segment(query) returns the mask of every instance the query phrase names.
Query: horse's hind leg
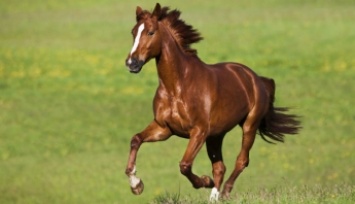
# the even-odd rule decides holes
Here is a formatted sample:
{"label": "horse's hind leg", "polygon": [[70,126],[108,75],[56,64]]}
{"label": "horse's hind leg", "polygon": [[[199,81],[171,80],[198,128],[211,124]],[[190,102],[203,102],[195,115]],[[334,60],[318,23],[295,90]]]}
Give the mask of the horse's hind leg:
{"label": "horse's hind leg", "polygon": [[217,201],[219,197],[220,188],[223,181],[224,175],[226,170],[225,166],[223,162],[222,151],[222,144],[224,136],[225,135],[223,135],[219,136],[209,137],[206,141],[206,145],[209,158],[211,161],[213,169],[212,173],[213,173],[214,186],[211,193],[210,197],[210,201]]}
{"label": "horse's hind leg", "polygon": [[229,198],[230,193],[233,187],[235,181],[240,174],[249,163],[249,152],[254,142],[256,133],[257,130],[260,122],[254,114],[250,113],[242,126],[243,132],[242,145],[241,150],[238,156],[235,164],[235,168],[230,176],[226,182],[225,182],[223,191],[222,192],[222,197],[227,198]]}

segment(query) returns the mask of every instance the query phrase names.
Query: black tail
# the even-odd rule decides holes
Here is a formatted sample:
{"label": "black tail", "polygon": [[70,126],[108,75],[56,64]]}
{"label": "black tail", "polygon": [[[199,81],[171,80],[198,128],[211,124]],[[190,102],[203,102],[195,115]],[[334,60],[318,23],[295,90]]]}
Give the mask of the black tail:
{"label": "black tail", "polygon": [[288,108],[274,107],[275,91],[275,85],[274,80],[263,77],[261,77],[268,91],[270,99],[269,109],[267,113],[264,118],[263,118],[259,127],[259,133],[263,140],[269,143],[274,143],[265,138],[267,137],[275,141],[284,142],[285,134],[297,134],[301,128],[300,123],[298,116],[284,113],[289,110]]}

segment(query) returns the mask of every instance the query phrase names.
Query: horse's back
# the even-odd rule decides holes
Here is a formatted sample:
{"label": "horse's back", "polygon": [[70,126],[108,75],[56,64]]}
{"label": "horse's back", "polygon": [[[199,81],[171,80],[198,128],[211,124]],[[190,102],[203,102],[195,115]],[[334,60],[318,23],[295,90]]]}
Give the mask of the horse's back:
{"label": "horse's back", "polygon": [[233,86],[234,90],[238,91],[243,90],[247,94],[249,99],[253,99],[252,95],[255,95],[255,89],[262,89],[259,91],[265,91],[265,86],[270,86],[270,88],[274,86],[273,80],[264,77],[260,77],[250,68],[245,65],[238,63],[217,63],[219,64],[210,65],[212,71],[220,80],[223,86]]}

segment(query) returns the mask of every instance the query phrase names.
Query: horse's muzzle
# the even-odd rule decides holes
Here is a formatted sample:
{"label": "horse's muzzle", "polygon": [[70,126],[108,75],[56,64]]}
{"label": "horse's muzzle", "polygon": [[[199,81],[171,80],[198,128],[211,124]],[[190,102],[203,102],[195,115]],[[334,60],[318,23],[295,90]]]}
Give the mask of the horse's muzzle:
{"label": "horse's muzzle", "polygon": [[141,70],[144,64],[144,61],[136,59],[137,58],[130,58],[126,60],[126,66],[128,67],[130,72],[133,73],[139,73]]}

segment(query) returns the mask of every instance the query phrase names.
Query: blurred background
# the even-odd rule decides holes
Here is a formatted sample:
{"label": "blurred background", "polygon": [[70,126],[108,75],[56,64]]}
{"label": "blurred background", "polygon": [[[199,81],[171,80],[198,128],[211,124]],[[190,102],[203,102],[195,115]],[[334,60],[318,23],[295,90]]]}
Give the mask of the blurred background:
{"label": "blurred background", "polygon": [[[145,182],[145,191],[139,196],[131,195],[128,179],[124,173],[129,151],[129,142],[132,136],[143,129],[152,119],[152,101],[158,82],[154,61],[149,62],[138,75],[131,75],[125,67],[125,59],[131,48],[133,41],[130,31],[135,24],[135,10],[137,5],[152,11],[157,1],[100,0],[54,0],[40,1],[0,0],[0,203],[151,203],[168,192],[188,199],[206,201],[210,193],[209,189],[194,190],[188,180],[180,174],[178,165],[187,145],[187,140],[173,137],[166,142],[143,144],[137,159],[138,176]],[[276,105],[293,107],[292,112],[301,116],[303,128],[299,135],[287,137],[285,144],[269,145],[258,137],[251,152],[250,164],[237,181],[232,196],[238,202],[252,203],[260,198],[272,203],[277,200],[286,203],[317,202],[350,203],[355,200],[354,186],[355,182],[355,125],[355,56],[355,3],[351,0],[330,1],[282,0],[262,1],[233,0],[207,2],[202,0],[190,1],[164,1],[160,4],[181,10],[183,19],[201,32],[204,40],[195,45],[201,59],[207,63],[231,61],[245,64],[261,75],[273,78],[276,82]],[[225,138],[223,150],[228,177],[240,148],[241,132],[237,127]],[[211,175],[211,167],[204,147],[193,165],[194,171],[200,175]]]}

